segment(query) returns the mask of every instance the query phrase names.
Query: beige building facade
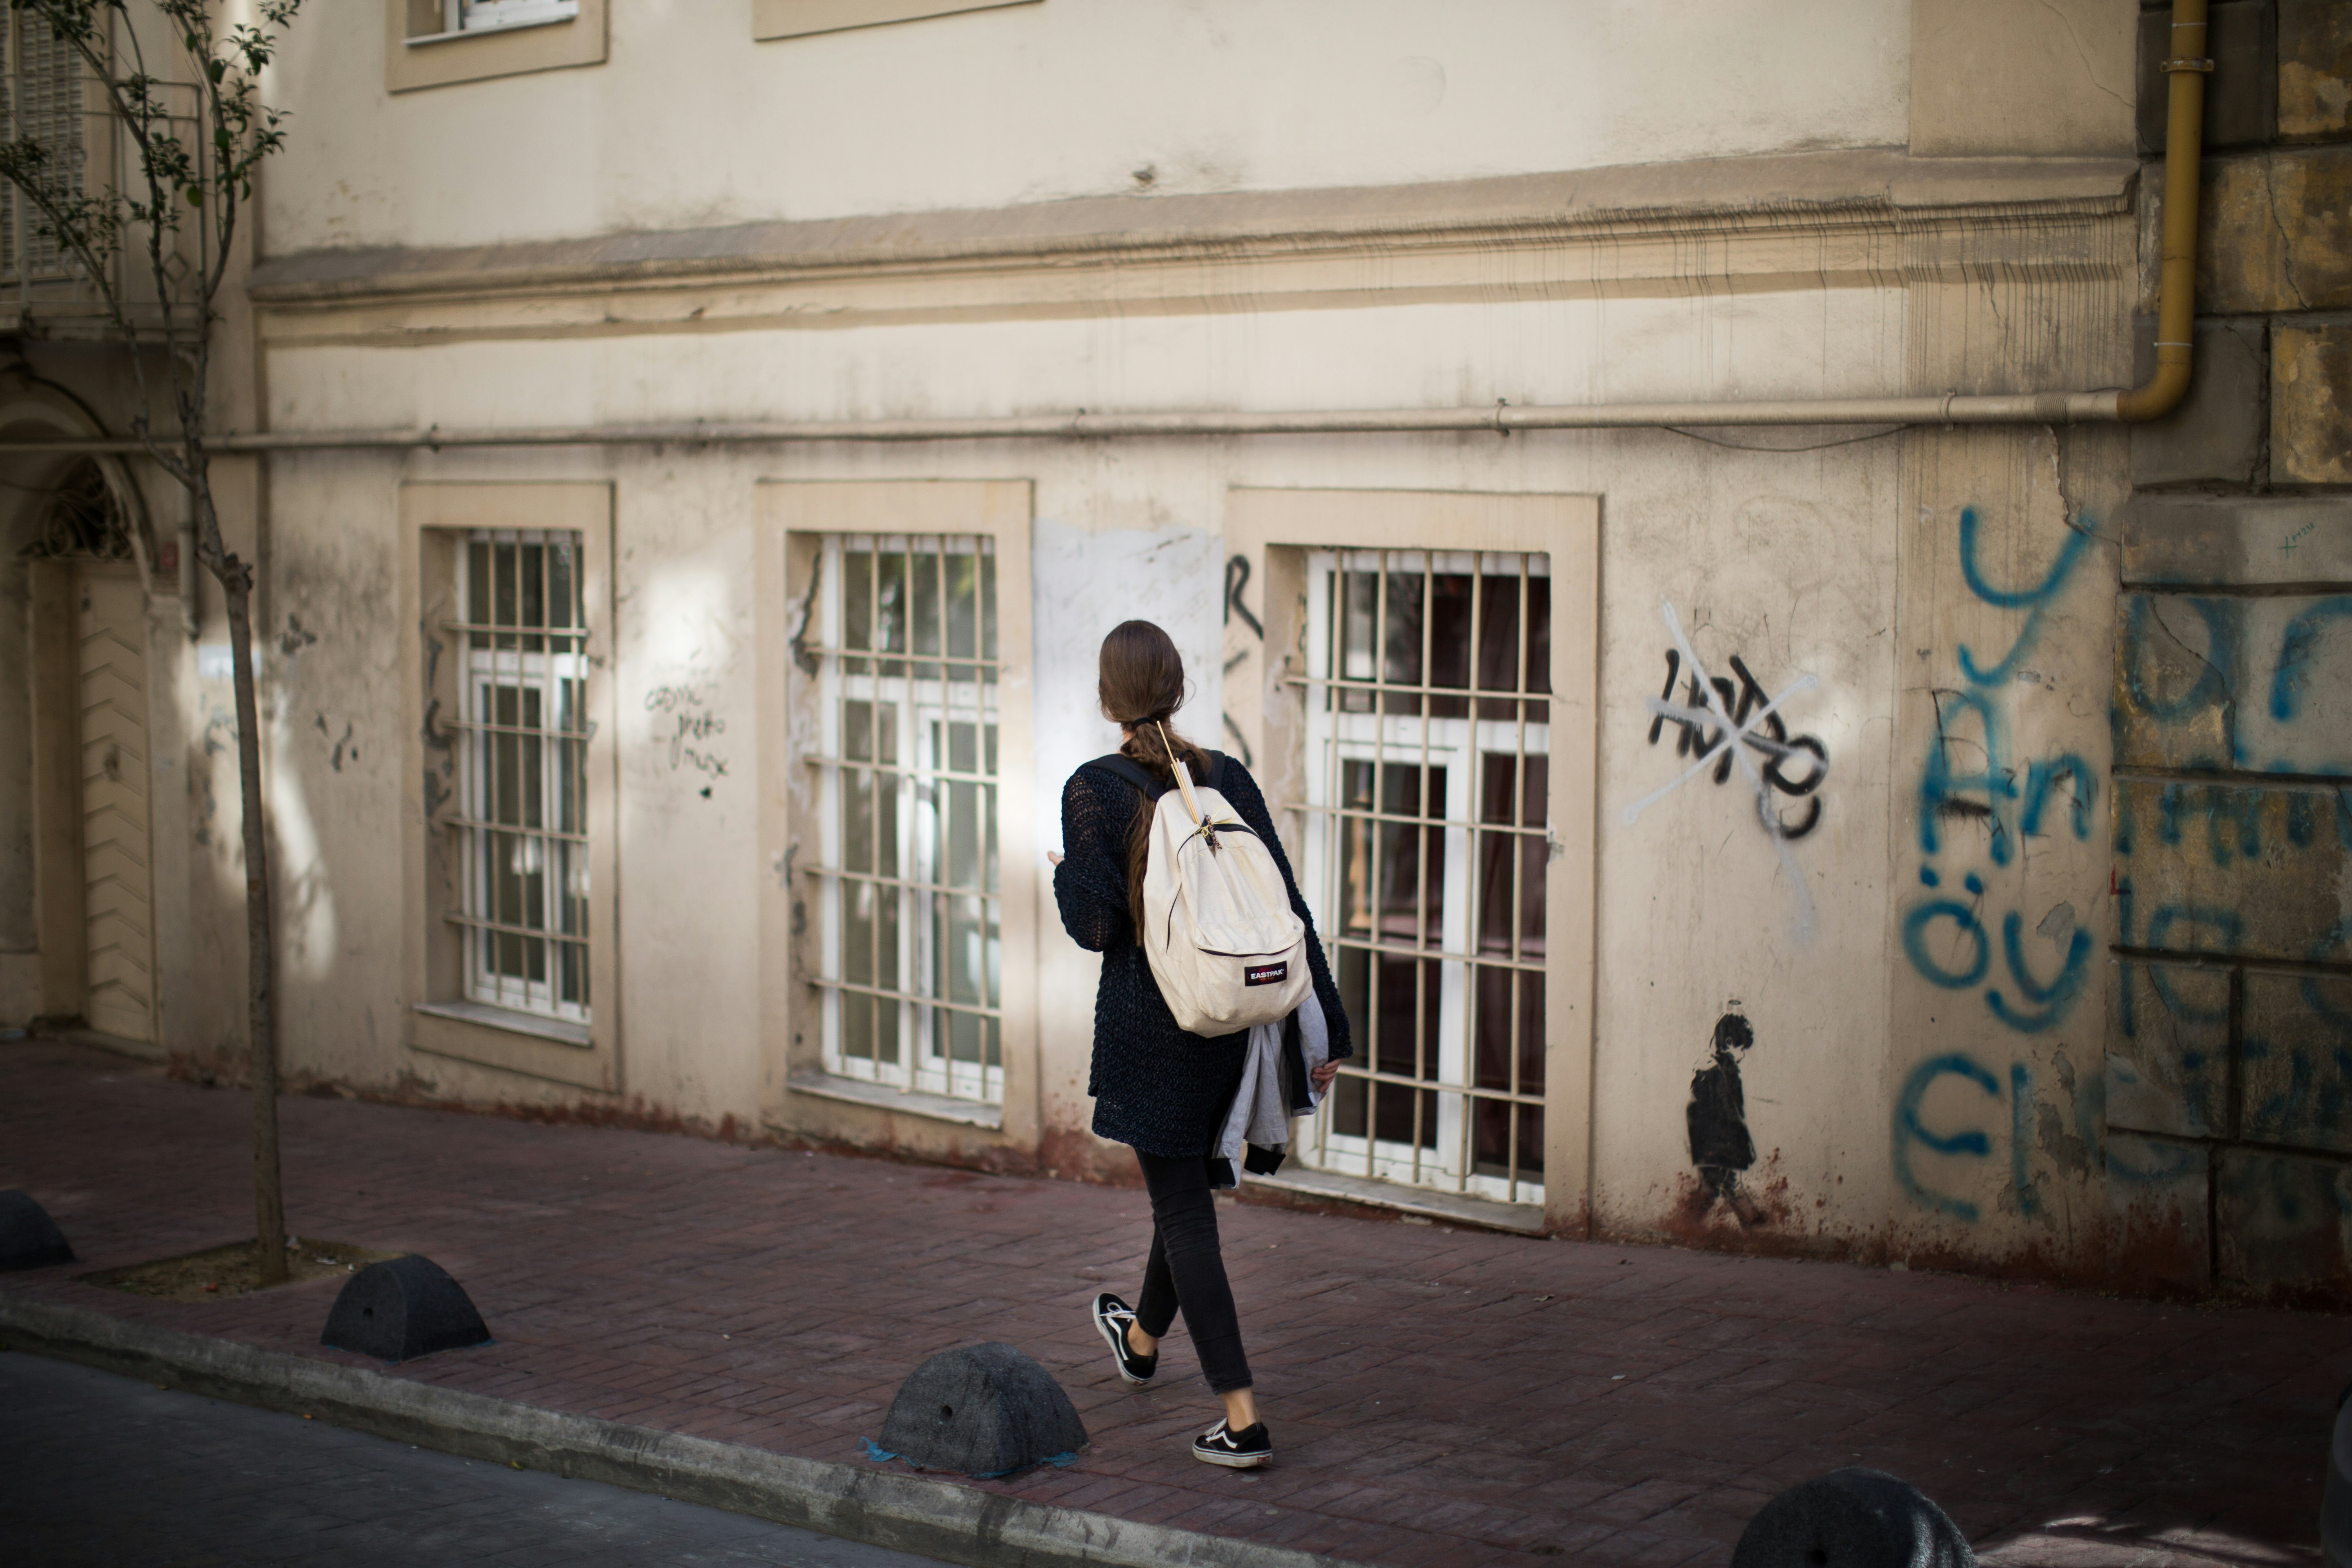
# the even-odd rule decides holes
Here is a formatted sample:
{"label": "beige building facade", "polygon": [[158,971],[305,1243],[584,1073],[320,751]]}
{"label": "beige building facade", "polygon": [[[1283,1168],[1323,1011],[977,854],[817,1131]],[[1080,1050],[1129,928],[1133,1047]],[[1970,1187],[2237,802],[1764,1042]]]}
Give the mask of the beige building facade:
{"label": "beige building facade", "polygon": [[[2349,6],[2218,5],[2200,383],[2163,425],[1707,425],[1284,431],[1283,414],[1921,396],[2127,386],[2153,341],[2164,14],[2107,0],[1837,0],[1792,21],[1769,6],[885,1],[390,0],[305,17],[271,84],[294,130],[263,186],[224,421],[279,448],[224,461],[235,527],[265,563],[263,683],[285,1071],[359,1093],[842,1142],[997,1168],[1116,1179],[1130,1166],[1087,1130],[1096,960],[1063,932],[1051,889],[1064,781],[1117,740],[1093,704],[1095,647],[1129,616],[1169,627],[1195,687],[1180,723],[1260,779],[1339,972],[1360,1054],[1277,1182],[1297,1194],[1513,1229],[2027,1272],[2144,1289],[2352,1292],[2352,825],[2337,779],[2352,765],[2352,475],[2341,471],[2346,242],[2266,171],[2336,190]],[[178,502],[131,462],[11,454],[7,731],[27,742],[0,786],[0,1006],[229,1073],[243,1049],[234,728],[217,603],[165,567]],[[0,437],[119,429],[120,377],[31,309]],[[28,548],[93,483],[117,543]]]}

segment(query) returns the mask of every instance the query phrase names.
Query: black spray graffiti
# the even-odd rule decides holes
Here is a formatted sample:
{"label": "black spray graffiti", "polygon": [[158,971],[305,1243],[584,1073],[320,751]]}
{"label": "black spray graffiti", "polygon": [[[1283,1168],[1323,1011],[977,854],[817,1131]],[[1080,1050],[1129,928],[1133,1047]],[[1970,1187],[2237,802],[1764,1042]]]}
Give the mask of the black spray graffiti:
{"label": "black spray graffiti", "polygon": [[[1790,735],[1777,710],[1763,713],[1760,731],[1748,729],[1751,716],[1771,701],[1766,691],[1738,655],[1728,660],[1737,680],[1718,676],[1709,681],[1718,701],[1710,709],[1695,673],[1685,679],[1679,649],[1665,650],[1666,676],[1659,701],[1671,704],[1677,679],[1685,679],[1686,697],[1679,710],[1654,710],[1648,738],[1655,745],[1669,723],[1677,729],[1676,756],[1704,755],[1717,749],[1725,732],[1721,716],[1727,714],[1742,742],[1766,756],[1760,773],[1769,791],[1794,798],[1812,797],[1827,774],[1826,745],[1811,734]],[[1811,833],[1821,818],[1822,802],[1818,797],[1805,799],[1804,810],[1794,821],[1785,813],[1775,812],[1779,837],[1794,840]],[[1725,747],[1712,773],[1715,785],[1728,782],[1735,759]],[[1801,776],[1791,777],[1786,764],[1800,756]]]}
{"label": "black spray graffiti", "polygon": [[[1225,570],[1223,621],[1229,626],[1236,615],[1261,643],[1265,635],[1263,624],[1241,597],[1253,572],[1248,557],[1238,552],[1228,559]],[[1223,729],[1231,739],[1244,767],[1255,766],[1253,752],[1242,731],[1229,711],[1223,714]],[[1249,657],[1246,649],[1227,658],[1223,670],[1228,676]]]}
{"label": "black spray graffiti", "polygon": [[353,723],[347,721],[340,740],[334,736],[326,715],[321,711],[316,715],[315,727],[323,737],[331,742],[331,766],[334,772],[340,772],[347,756],[351,761],[357,763],[360,753],[354,739],[355,731]]}
{"label": "black spray graffiti", "polygon": [[[1653,716],[1652,741],[1660,737],[1663,722],[1675,722],[1681,732],[1680,752],[1696,752],[1698,757],[1675,777],[1626,807],[1622,820],[1630,826],[1647,809],[1710,768],[1724,779],[1723,762],[1735,763],[1753,793],[1755,811],[1780,863],[1797,910],[1790,934],[1799,942],[1810,941],[1815,930],[1814,902],[1809,881],[1791,847],[1791,840],[1818,822],[1817,808],[1793,827],[1784,820],[1776,800],[1782,792],[1811,794],[1827,776],[1826,751],[1817,741],[1805,747],[1789,740],[1778,710],[1797,694],[1819,688],[1814,675],[1801,674],[1780,692],[1766,698],[1740,660],[1732,661],[1741,679],[1738,684],[1712,679],[1699,659],[1671,601],[1661,601],[1660,614],[1673,644],[1665,696],[1643,700]],[[1678,674],[1687,668],[1692,703],[1681,707],[1669,700]],[[1802,752],[1808,770],[1801,789],[1783,766]],[[1771,767],[1760,770],[1751,752],[1762,753]]]}
{"label": "black spray graffiti", "polygon": [[1755,1163],[1755,1145],[1746,1122],[1741,1062],[1755,1042],[1751,1025],[1739,1012],[1726,1012],[1714,1026],[1708,1060],[1695,1074],[1685,1115],[1691,1159],[1702,1183],[1696,1209],[1702,1215],[1720,1203],[1727,1206],[1743,1227],[1763,1224],[1766,1217],[1755,1201],[1740,1188],[1740,1175]]}

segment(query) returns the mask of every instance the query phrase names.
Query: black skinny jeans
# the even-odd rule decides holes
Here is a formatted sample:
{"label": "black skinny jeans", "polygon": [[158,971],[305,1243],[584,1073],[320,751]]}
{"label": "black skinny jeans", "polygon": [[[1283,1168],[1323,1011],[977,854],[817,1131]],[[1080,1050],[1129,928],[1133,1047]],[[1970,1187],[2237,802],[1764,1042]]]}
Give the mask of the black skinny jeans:
{"label": "black skinny jeans", "polygon": [[1252,1381],[1243,1347],[1235,1306],[1222,1258],[1216,1215],[1205,1163],[1201,1157],[1171,1159],[1136,1151],[1151,1204],[1155,1231],[1137,1311],[1138,1327],[1156,1340],[1167,1334],[1181,1306],[1202,1373],[1212,1391],[1220,1394],[1251,1387]]}

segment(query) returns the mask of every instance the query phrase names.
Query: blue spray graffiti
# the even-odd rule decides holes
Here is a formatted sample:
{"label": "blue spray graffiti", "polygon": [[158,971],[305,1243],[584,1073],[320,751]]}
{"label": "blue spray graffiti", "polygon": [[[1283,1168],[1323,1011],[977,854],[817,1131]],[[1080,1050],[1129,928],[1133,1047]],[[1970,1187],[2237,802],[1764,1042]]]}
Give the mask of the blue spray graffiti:
{"label": "blue spray graffiti", "polygon": [[1916,1143],[1938,1153],[1982,1158],[1990,1154],[1990,1140],[1983,1131],[1972,1128],[1941,1134],[1924,1126],[1920,1112],[1928,1089],[1943,1077],[1958,1077],[1977,1085],[1989,1096],[1998,1100],[2001,1092],[2000,1083],[1991,1073],[1965,1054],[1952,1053],[1923,1060],[1910,1074],[1895,1106],[1893,1135],[1893,1168],[1898,1185],[1918,1203],[1971,1223],[1980,1217],[1977,1204],[1923,1184],[1913,1170],[1912,1149]]}
{"label": "blue spray graffiti", "polygon": [[[1981,1217],[1978,1202],[1935,1185],[1916,1166],[1917,1152],[1981,1161],[1992,1157],[1995,1134],[1990,1126],[1973,1125],[1942,1128],[1929,1125],[1925,1104],[1935,1087],[1947,1079],[1958,1079],[1996,1103],[2004,1097],[2004,1084],[1992,1069],[1966,1053],[1946,1053],[1920,1062],[1907,1076],[1895,1106],[1892,1131],[1893,1169],[1899,1189],[1918,1205],[1971,1224]],[[2040,1110],[2033,1067],[2021,1059],[2011,1063],[2007,1074],[2009,1184],[2019,1214],[2030,1219],[2041,1215],[2046,1201],[2031,1168],[2035,1120]],[[2095,1077],[2079,1095],[2074,1121],[2081,1145],[2089,1156],[2104,1163],[2108,1157],[2103,1131],[2100,1081]],[[1975,1099],[1963,1090],[1959,1106],[1947,1100],[1941,1114],[1967,1116],[1967,1102]],[[2074,1079],[2062,1061],[2061,1078],[2070,1085]]]}
{"label": "blue spray graffiti", "polygon": [[[1948,824],[1975,822],[1984,827],[1984,854],[1993,868],[2006,868],[2018,857],[2021,838],[2044,837],[2059,818],[2078,842],[2090,837],[2098,774],[2085,759],[2069,751],[2025,763],[2021,791],[2008,737],[2008,686],[2041,636],[2043,618],[2075,571],[2088,546],[2089,530],[2071,522],[2064,541],[2039,584],[2021,590],[1996,587],[1986,579],[1979,560],[1981,521],[1974,507],[1960,512],[1958,544],[1963,577],[1979,600],[1996,608],[2026,611],[2026,619],[2000,661],[1984,668],[1966,644],[1956,647],[1957,664],[1967,687],[1935,691],[1936,733],[1922,763],[1916,799],[1920,851],[1928,861],[1945,853]],[[1938,987],[1967,991],[1988,980],[1996,951],[1988,928],[1985,880],[1972,869],[1963,879],[1969,899],[1926,898],[1906,910],[1901,932],[1906,954],[1918,973]],[[2031,1035],[2048,1031],[2064,1021],[2083,990],[2094,942],[2081,926],[2055,933],[2065,946],[2058,973],[2048,980],[2036,973],[2023,952],[2021,914],[2012,909],[2001,914],[1999,952],[2007,978],[1982,994],[1988,1012],[2010,1028]],[[1919,877],[1926,887],[1940,887],[1944,876],[1933,864],[1923,864]]]}
{"label": "blue spray graffiti", "polygon": [[2036,982],[2021,951],[2021,916],[2014,910],[2004,914],[2002,924],[2002,951],[2008,970],[2024,1001],[2042,1011],[2031,1013],[2008,1002],[2000,990],[1988,990],[1985,1000],[1992,1013],[2011,1028],[2023,1033],[2044,1033],[2062,1020],[2072,1005],[2085,975],[2093,942],[2088,932],[2077,925],[2072,931],[2063,966],[2057,977],[2045,984]]}
{"label": "blue spray graffiti", "polygon": [[2296,616],[2286,628],[2274,671],[2270,700],[2271,711],[2274,719],[2290,721],[2294,716],[2297,701],[2309,679],[2309,671],[2318,649],[2322,626],[2331,619],[2352,616],[2352,595],[2337,595],[2323,600]]}
{"label": "blue spray graffiti", "polygon": [[2029,1120],[2034,1102],[2032,1070],[2024,1062],[2014,1062],[2011,1068],[2011,1182],[2022,1215],[2030,1218],[2038,1214],[2042,1205],[2038,1186],[2032,1181],[2028,1160]]}
{"label": "blue spray graffiti", "polygon": [[1979,670],[1969,647],[1961,644],[1957,650],[1958,666],[1964,677],[1977,686],[1994,686],[2010,680],[2020,662],[2038,641],[2043,613],[2063,587],[2089,542],[2089,531],[2070,526],[2067,537],[2040,585],[2026,590],[2008,591],[1993,588],[1983,576],[1977,557],[1979,521],[1976,508],[1964,508],[1959,518],[1959,559],[1966,583],[1979,600],[2003,609],[2027,609],[2028,616],[2007,655],[1989,670]]}

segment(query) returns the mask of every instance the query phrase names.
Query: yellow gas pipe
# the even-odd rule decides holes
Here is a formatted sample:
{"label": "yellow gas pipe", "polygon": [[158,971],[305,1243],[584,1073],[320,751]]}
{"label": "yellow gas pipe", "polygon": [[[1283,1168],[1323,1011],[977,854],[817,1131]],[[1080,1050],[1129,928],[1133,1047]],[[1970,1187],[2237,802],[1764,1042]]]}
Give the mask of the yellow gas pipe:
{"label": "yellow gas pipe", "polygon": [[2169,80],[2162,218],[2160,284],[2156,370],[2147,383],[2119,394],[2116,414],[2124,422],[2146,422],[2172,412],[2186,394],[2191,379],[2196,258],[2205,77],[2214,67],[2207,54],[2207,0],[2174,0],[2168,53],[2161,67]]}

